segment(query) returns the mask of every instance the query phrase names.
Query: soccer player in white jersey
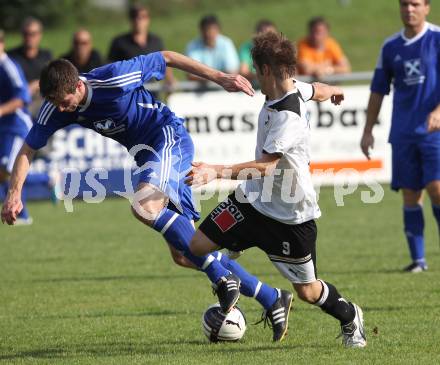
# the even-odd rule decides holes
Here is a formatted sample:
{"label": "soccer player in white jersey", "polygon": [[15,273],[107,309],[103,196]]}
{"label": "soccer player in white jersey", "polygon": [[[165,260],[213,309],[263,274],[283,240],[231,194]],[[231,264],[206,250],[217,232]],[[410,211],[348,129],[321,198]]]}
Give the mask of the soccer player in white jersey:
{"label": "soccer player in white jersey", "polygon": [[396,191],[402,189],[404,229],[412,261],[403,271],[415,273],[426,271],[428,267],[425,259],[424,240],[423,191],[426,189],[432,204],[432,210],[440,231],[440,28],[427,22],[426,18],[430,10],[430,0],[400,0],[400,13],[404,28],[384,41],[371,85],[371,92],[367,112],[367,119],[361,142],[361,148],[366,157],[370,158],[370,149],[375,144],[372,132],[378,116],[384,96],[390,92],[390,85],[393,84],[393,104],[392,121],[389,139],[392,149],[392,175],[391,188]]}
{"label": "soccer player in white jersey", "polygon": [[[189,243],[195,231],[193,223],[200,217],[195,209],[191,189],[183,182],[193,160],[194,146],[181,118],[177,117],[165,104],[156,99],[144,86],[150,78],[163,79],[166,73],[167,66],[175,67],[217,83],[229,91],[240,91],[253,95],[253,90],[249,82],[241,76],[228,74],[215,70],[178,53],[169,51],[164,51],[136,57],[129,60],[109,64],[80,75],[71,63],[63,59],[52,61],[43,69],[40,79],[40,90],[46,100],[41,108],[37,122],[32,126],[18,155],[11,176],[11,181],[1,214],[2,221],[11,224],[16,223],[18,214],[22,209],[21,193],[23,184],[35,151],[44,146],[54,132],[71,124],[77,124],[89,128],[106,137],[114,139],[130,150],[141,171],[132,206],[133,215],[140,221],[163,235],[169,246],[175,262],[186,267],[198,268],[208,276],[216,291],[223,311],[228,312],[238,300],[240,292],[246,296],[253,297],[266,309],[278,307],[281,299],[287,302],[289,312],[292,293],[271,287],[245,271],[237,262],[218,252],[202,257],[195,257],[189,250]],[[274,341],[281,341],[286,329],[284,323],[272,327]]]}
{"label": "soccer player in white jersey", "polygon": [[[301,299],[316,306],[340,321],[344,345],[348,347],[364,347],[366,343],[363,325],[363,314],[359,307],[343,298],[332,284],[317,278],[316,263],[316,244],[317,228],[314,220],[321,215],[316,199],[309,168],[310,155],[309,150],[310,128],[306,115],[305,102],[310,100],[321,101],[329,99],[337,105],[344,99],[341,88],[318,83],[308,84],[293,79],[296,62],[295,48],[290,41],[278,33],[269,32],[255,37],[252,56],[262,92],[267,97],[259,116],[255,160],[231,165],[212,165],[194,162],[192,171],[188,174],[187,183],[197,187],[217,178],[246,180],[226,200],[218,205],[202,223],[191,241],[190,248],[194,255],[203,255],[222,247],[234,250],[242,250],[255,246],[263,250],[282,275],[292,282],[294,288]],[[273,323],[286,320],[281,309],[266,312],[267,318]]]}

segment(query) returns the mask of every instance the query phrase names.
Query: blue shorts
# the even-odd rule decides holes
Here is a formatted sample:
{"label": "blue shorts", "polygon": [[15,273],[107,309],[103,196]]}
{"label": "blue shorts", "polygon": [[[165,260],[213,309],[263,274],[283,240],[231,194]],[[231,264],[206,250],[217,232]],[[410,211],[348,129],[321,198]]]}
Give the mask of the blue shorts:
{"label": "blue shorts", "polygon": [[12,171],[15,159],[16,159],[17,155],[23,144],[24,140],[22,136],[12,133],[0,133],[0,168],[7,171],[10,174]]}
{"label": "blue shorts", "polygon": [[392,177],[391,188],[396,191],[402,188],[410,189],[416,191],[423,190],[431,181],[440,180],[440,141],[422,139],[424,140],[415,141],[410,143],[406,142],[392,143]]}
{"label": "blue shorts", "polygon": [[168,125],[159,130],[156,135],[152,137],[149,145],[141,145],[141,151],[136,154],[135,159],[141,170],[140,175],[139,182],[149,183],[155,186],[167,196],[170,200],[168,208],[180,213],[189,219],[196,221],[200,219],[200,215],[197,211],[195,207],[191,188],[184,183],[186,174],[190,171],[194,155],[194,146],[191,138],[185,128],[181,125],[176,126]]}

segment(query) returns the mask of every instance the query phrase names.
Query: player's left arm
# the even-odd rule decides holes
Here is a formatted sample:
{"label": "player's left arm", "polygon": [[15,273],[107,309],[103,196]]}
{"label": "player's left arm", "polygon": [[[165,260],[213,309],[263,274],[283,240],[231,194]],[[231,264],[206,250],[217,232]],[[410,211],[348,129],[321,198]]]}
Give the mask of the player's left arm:
{"label": "player's left arm", "polygon": [[331,102],[336,105],[340,105],[344,98],[344,94],[343,90],[339,87],[317,82],[313,82],[312,85],[314,89],[314,93],[312,99],[312,100],[321,102],[330,99]]}
{"label": "player's left arm", "polygon": [[179,53],[171,51],[161,51],[162,54],[165,60],[167,66],[179,69],[183,71],[197,76],[207,80],[212,81],[223,87],[226,91],[233,92],[241,91],[251,96],[254,96],[254,91],[251,85],[247,79],[240,75],[228,74],[214,69]]}
{"label": "player's left arm", "polygon": [[431,132],[440,131],[440,104],[429,114],[428,119],[428,124],[427,129],[428,127],[428,132]]}
{"label": "player's left arm", "polygon": [[275,169],[275,168],[281,157],[281,154],[277,153],[263,153],[262,158],[256,160],[230,165],[215,165],[202,162],[192,162],[193,167],[186,177],[186,184],[198,187],[206,184],[213,180],[217,179],[244,180],[253,179],[271,175]]}

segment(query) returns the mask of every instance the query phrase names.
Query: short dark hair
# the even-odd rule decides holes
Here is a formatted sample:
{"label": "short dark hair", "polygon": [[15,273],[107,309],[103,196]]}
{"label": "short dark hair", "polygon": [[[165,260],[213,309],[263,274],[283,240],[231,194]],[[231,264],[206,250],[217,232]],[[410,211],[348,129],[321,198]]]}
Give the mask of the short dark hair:
{"label": "short dark hair", "polygon": [[286,79],[294,76],[297,62],[295,45],[282,34],[277,32],[269,31],[255,36],[253,40],[254,44],[252,50],[251,49],[252,58],[260,70],[261,71],[264,65],[268,65],[276,78],[281,79]]}
{"label": "short dark hair", "polygon": [[57,59],[47,64],[41,71],[39,84],[40,88],[40,92],[43,97],[49,100],[53,100],[75,92],[76,86],[79,79],[79,74],[77,69],[72,63],[65,59]]}
{"label": "short dark hair", "polygon": [[140,3],[133,3],[129,8],[128,15],[131,20],[136,18],[140,12],[145,11],[149,14],[149,8],[144,5]]}
{"label": "short dark hair", "polygon": [[1,28],[0,31],[0,42],[4,42],[5,36],[5,34],[3,30]]}
{"label": "short dark hair", "polygon": [[260,33],[264,28],[271,27],[275,27],[275,24],[271,21],[267,19],[260,19],[256,24],[255,29],[256,33]]}
{"label": "short dark hair", "polygon": [[210,14],[208,15],[206,15],[200,20],[199,25],[200,29],[204,29],[209,26],[214,25],[216,25],[220,27],[220,23],[216,15]]}
{"label": "short dark hair", "polygon": [[321,16],[311,18],[308,22],[308,28],[310,32],[315,26],[321,24],[325,25],[329,30],[330,26],[326,19],[325,18]]}

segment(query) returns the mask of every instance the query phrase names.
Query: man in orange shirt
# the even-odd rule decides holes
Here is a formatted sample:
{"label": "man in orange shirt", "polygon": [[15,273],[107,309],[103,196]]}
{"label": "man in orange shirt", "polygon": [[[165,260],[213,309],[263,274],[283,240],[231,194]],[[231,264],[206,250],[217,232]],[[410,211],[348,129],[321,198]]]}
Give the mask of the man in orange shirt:
{"label": "man in orange shirt", "polygon": [[311,75],[317,78],[323,77],[327,75],[338,73],[347,73],[351,71],[350,64],[338,43],[334,39],[329,36],[329,25],[323,17],[314,17],[308,23],[309,35],[298,42],[298,68],[299,74],[306,75]]}

